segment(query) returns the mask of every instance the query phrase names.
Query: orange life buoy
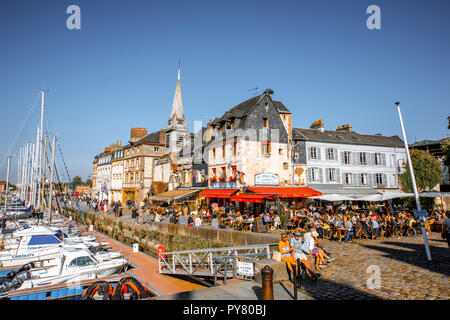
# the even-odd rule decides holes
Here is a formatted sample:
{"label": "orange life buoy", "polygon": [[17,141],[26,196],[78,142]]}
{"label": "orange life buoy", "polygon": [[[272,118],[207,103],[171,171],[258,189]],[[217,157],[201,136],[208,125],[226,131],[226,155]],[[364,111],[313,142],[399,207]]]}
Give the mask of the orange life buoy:
{"label": "orange life buoy", "polygon": [[166,259],[166,255],[164,254],[166,251],[165,247],[161,245],[159,247],[158,245],[157,251],[158,257],[160,260],[161,262],[164,259]]}

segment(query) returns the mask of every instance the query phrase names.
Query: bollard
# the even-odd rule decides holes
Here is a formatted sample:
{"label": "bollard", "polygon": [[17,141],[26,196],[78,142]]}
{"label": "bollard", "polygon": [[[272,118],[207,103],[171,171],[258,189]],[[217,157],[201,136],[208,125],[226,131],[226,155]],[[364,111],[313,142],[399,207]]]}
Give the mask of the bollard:
{"label": "bollard", "polygon": [[302,277],[303,267],[301,263],[300,259],[297,259],[297,264],[298,268],[297,279],[298,283],[297,288],[299,290],[301,289],[301,285]]}
{"label": "bollard", "polygon": [[294,300],[297,300],[297,270],[296,265],[292,265],[293,271],[293,276],[294,292]]}
{"label": "bollard", "polygon": [[266,265],[265,267],[261,269],[262,281],[262,300],[272,300],[274,299],[273,290],[273,269]]}

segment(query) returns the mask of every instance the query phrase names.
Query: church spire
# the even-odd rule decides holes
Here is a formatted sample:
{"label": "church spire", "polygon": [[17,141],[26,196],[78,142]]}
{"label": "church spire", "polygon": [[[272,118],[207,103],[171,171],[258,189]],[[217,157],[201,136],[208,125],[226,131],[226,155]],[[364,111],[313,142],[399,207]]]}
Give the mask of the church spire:
{"label": "church spire", "polygon": [[172,111],[168,123],[168,129],[187,129],[186,124],[186,120],[184,114],[182,98],[181,90],[180,69],[180,63],[179,61],[178,72],[178,76],[175,91],[172,107]]}

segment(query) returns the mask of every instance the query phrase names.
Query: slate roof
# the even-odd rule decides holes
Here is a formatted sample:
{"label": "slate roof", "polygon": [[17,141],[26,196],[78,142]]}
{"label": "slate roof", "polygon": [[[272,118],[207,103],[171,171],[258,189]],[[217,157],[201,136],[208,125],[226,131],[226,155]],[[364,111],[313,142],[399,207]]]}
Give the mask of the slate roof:
{"label": "slate roof", "polygon": [[160,144],[160,131],[156,131],[156,132],[151,133],[131,144],[134,145],[138,145],[146,142],[149,143]]}
{"label": "slate roof", "polygon": [[355,132],[329,131],[326,130],[322,132],[316,129],[294,128],[293,131],[293,135],[294,139],[301,140],[319,142],[362,145],[393,147],[404,147],[403,141],[397,136],[390,136],[375,135],[359,134]]}
{"label": "slate roof", "polygon": [[417,142],[414,143],[409,145],[411,147],[417,147],[433,145],[440,145],[443,139],[441,140],[424,140]]}

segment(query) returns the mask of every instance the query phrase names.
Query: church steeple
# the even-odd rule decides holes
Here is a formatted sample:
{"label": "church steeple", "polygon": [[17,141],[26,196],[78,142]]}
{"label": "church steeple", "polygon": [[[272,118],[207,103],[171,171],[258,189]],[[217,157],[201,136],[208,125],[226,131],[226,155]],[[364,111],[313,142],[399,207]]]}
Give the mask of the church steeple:
{"label": "church steeple", "polygon": [[179,63],[178,70],[178,76],[172,105],[172,109],[171,114],[169,118],[166,133],[166,144],[165,153],[171,153],[176,152],[182,148],[185,143],[187,143],[190,138],[190,132],[187,127],[186,119],[184,115],[183,105],[182,98],[181,90],[180,67]]}
{"label": "church steeple", "polygon": [[180,64],[178,70],[178,76],[175,91],[172,107],[171,115],[170,116],[167,129],[187,129],[185,116],[184,115],[183,105],[182,98],[181,90],[180,69]]}

